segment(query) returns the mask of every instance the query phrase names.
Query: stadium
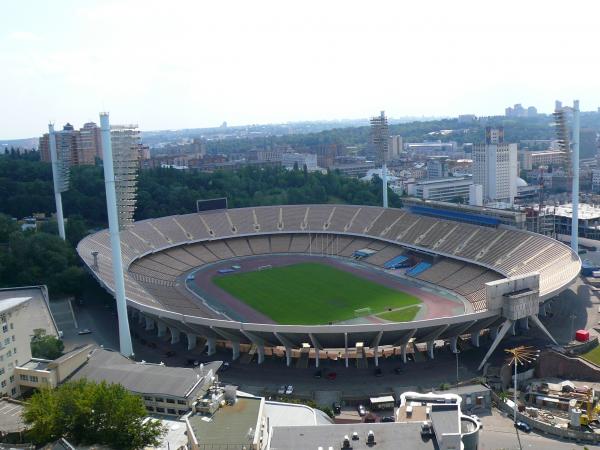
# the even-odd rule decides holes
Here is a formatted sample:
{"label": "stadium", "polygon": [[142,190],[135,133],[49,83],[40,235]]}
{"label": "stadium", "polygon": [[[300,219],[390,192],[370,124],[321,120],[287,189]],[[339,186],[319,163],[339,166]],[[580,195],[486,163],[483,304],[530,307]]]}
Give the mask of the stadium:
{"label": "stadium", "polygon": [[[370,356],[377,366],[379,356],[399,355],[405,362],[408,354],[420,346],[433,358],[435,346],[448,342],[454,352],[458,342],[468,339],[476,347],[482,334],[489,333],[497,341],[519,320],[537,319],[537,314],[544,314],[546,302],[570,286],[581,270],[581,260],[570,248],[549,237],[505,227],[496,219],[472,214],[443,213],[425,208],[401,209],[346,205],[298,205],[223,209],[138,221],[120,233],[129,317],[162,336],[170,335],[172,344],[184,337],[190,350],[200,345],[213,355],[219,347],[231,349],[233,358],[257,356],[260,364],[266,355],[285,356],[288,365],[303,367],[313,358],[317,367],[323,358],[364,361]],[[103,288],[114,294],[110,243],[107,229],[83,238],[76,250]]]}

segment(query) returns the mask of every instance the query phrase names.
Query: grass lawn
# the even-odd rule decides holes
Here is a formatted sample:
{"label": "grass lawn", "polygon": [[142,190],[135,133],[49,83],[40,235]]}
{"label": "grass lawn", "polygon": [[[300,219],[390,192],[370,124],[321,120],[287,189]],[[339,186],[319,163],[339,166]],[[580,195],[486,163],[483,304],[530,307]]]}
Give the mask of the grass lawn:
{"label": "grass lawn", "polygon": [[421,303],[420,299],[401,291],[394,290],[327,265],[315,263],[302,263],[293,265],[257,271],[216,276],[212,279],[215,284],[237,298],[280,324],[296,324],[315,325],[346,320],[354,318],[356,309],[370,307],[372,315],[383,312],[390,308],[397,308]]}
{"label": "grass lawn", "polygon": [[599,346],[586,353],[581,355],[581,357],[595,364],[600,366],[600,346]]}
{"label": "grass lawn", "polygon": [[392,311],[384,312],[376,315],[385,320],[396,322],[407,322],[413,320],[417,313],[418,313],[421,307],[414,305],[403,309]]}

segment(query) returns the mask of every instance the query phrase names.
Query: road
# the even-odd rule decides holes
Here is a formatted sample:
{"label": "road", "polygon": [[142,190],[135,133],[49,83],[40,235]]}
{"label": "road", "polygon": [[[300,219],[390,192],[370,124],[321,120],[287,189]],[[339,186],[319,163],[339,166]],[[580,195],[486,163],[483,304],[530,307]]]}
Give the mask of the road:
{"label": "road", "polygon": [[[519,450],[530,449],[535,450],[539,449],[546,450],[566,450],[583,449],[584,447],[575,443],[560,440],[535,433],[524,433],[516,430],[511,419],[503,416],[500,412],[493,410],[491,415],[481,417],[483,425],[483,429],[480,435],[479,450]],[[587,449],[600,449],[600,446],[587,445]]]}

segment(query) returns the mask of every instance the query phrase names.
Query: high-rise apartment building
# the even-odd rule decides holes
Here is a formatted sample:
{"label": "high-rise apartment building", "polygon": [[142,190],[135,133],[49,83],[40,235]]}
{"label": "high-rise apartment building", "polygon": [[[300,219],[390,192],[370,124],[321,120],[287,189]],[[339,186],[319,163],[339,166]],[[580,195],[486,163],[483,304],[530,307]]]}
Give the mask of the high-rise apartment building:
{"label": "high-rise apartment building", "polygon": [[403,151],[403,137],[399,135],[389,136],[388,151],[390,160],[399,159]]}
{"label": "high-rise apartment building", "polygon": [[[99,127],[94,122],[89,122],[77,131],[69,122],[64,126],[62,131],[56,132],[57,154],[68,159],[70,165],[94,165],[96,158],[102,158],[102,151]],[[46,132],[39,140],[39,145],[41,160],[47,162],[51,162],[49,146],[49,136]]]}
{"label": "high-rise apartment building", "polygon": [[482,186],[484,202],[504,202],[512,204],[516,193],[517,163],[517,144],[504,143],[504,132],[503,128],[486,127],[485,144],[474,144],[472,153],[473,165],[473,183]]}

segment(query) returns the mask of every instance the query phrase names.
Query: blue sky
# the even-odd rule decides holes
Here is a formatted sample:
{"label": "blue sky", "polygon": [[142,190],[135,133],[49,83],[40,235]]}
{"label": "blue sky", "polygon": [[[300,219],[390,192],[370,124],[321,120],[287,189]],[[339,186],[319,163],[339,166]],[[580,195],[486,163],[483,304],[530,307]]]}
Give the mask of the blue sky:
{"label": "blue sky", "polygon": [[225,120],[232,125],[240,124],[368,117],[383,109],[391,116],[438,116],[471,113],[479,115],[501,114],[506,106],[519,102],[549,113],[557,97],[568,103],[579,97],[583,111],[600,107],[600,28],[598,24],[600,5],[597,1],[417,1],[394,2],[338,1],[114,1],[23,0],[1,2],[0,58],[0,140],[41,135],[50,119],[60,125],[70,120],[76,127],[89,120],[98,121],[98,111],[110,110],[112,122],[137,123],[144,130],[215,126]]}

